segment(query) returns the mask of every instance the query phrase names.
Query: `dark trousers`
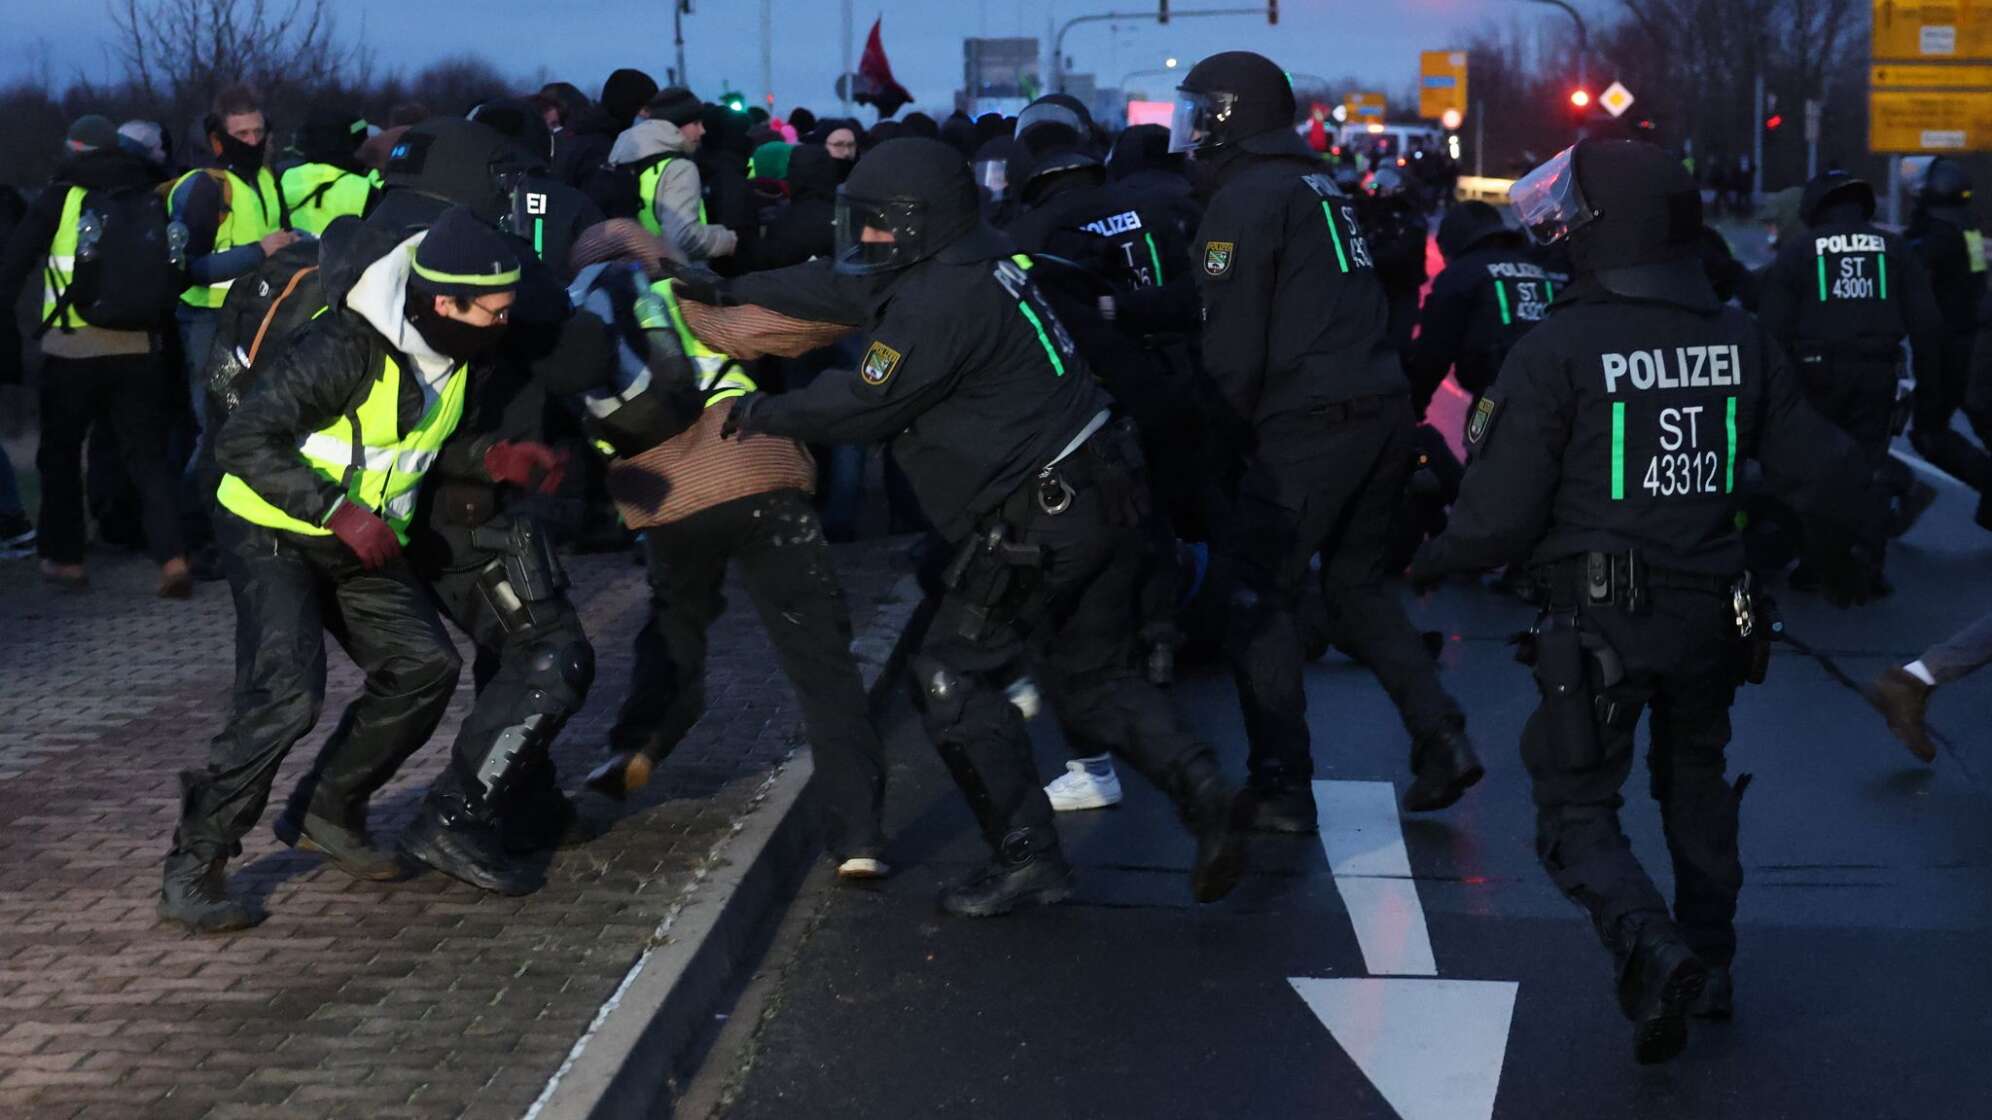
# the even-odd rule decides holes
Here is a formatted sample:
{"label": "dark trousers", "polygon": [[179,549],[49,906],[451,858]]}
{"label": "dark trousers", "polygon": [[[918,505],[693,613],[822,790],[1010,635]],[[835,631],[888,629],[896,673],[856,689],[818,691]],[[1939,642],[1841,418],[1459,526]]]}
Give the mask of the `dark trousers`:
{"label": "dark trousers", "polygon": [[1327,628],[1339,645],[1377,675],[1415,740],[1464,726],[1464,715],[1439,683],[1436,668],[1404,611],[1388,560],[1412,463],[1413,427],[1408,397],[1393,395],[1334,425],[1317,416],[1293,416],[1262,426],[1258,454],[1247,469],[1221,550],[1219,578],[1230,608],[1227,643],[1250,742],[1250,769],[1255,785],[1276,786],[1309,781],[1313,772],[1303,681],[1303,649],[1295,614],[1314,554],[1320,553]]}
{"label": "dark trousers", "polygon": [[729,561],[739,564],[739,573],[800,704],[814,753],[816,774],[830,817],[830,849],[836,856],[875,855],[884,847],[881,817],[885,772],[881,741],[868,716],[866,692],[851,652],[852,626],[817,515],[805,493],[783,490],[729,501],[668,525],[646,529],[652,599],[650,617],[636,639],[631,689],[610,735],[613,747],[661,759],[677,746],[704,711],[709,629],[725,608],[722,586]]}
{"label": "dark trousers", "polygon": [[[1562,891],[1589,913],[1606,945],[1619,950],[1641,920],[1669,913],[1664,900],[1634,855],[1620,825],[1621,791],[1632,766],[1636,725],[1642,712],[1650,715],[1649,790],[1659,804],[1676,885],[1673,915],[1687,941],[1709,964],[1728,965],[1735,953],[1734,915],[1743,877],[1738,848],[1738,809],[1746,778],[1733,787],[1725,779],[1725,749],[1731,737],[1730,711],[1745,656],[1727,595],[1658,587],[1648,612],[1634,617],[1610,606],[1584,608],[1583,624],[1610,644],[1624,662],[1624,679],[1599,689],[1608,706],[1593,705],[1596,749],[1569,742],[1571,723],[1552,712],[1546,699],[1524,728],[1522,747],[1538,812],[1537,852],[1545,868]],[[1593,664],[1585,669],[1594,688],[1600,684]]]}
{"label": "dark trousers", "polygon": [[350,828],[363,829],[366,802],[434,732],[456,687],[460,664],[427,592],[402,561],[368,573],[343,545],[329,538],[307,538],[254,526],[225,511],[216,515],[223,565],[236,608],[236,676],[229,721],[211,742],[205,770],[183,772],[184,799],[174,847],[209,858],[232,854],[266,805],[277,769],[290,749],[315,726],[324,702],[326,685],[325,634],[334,637],[367,677],[363,693],[348,706],[314,768],[315,788],[309,811]]}
{"label": "dark trousers", "polygon": [[1081,488],[1066,511],[1053,516],[1035,508],[1011,522],[1019,545],[1040,550],[1036,563],[1019,566],[985,554],[974,561],[956,586],[945,592],[922,652],[912,661],[924,722],[992,847],[1002,851],[1019,841],[1036,848],[1056,845],[1056,836],[1021,714],[1005,695],[1006,685],[1028,671],[1079,754],[1112,753],[1172,795],[1180,793],[1182,767],[1208,749],[1183,728],[1168,697],[1142,675],[1142,592],[1153,553],[1147,532],[1141,526],[1109,527],[1099,489]]}
{"label": "dark trousers", "polygon": [[83,561],[86,533],[82,466],[85,437],[93,423],[108,425],[115,433],[125,469],[138,491],[148,553],[158,563],[184,553],[175,500],[176,476],[165,461],[166,382],[156,354],[81,359],[47,358],[43,369],[41,395],[41,439],[36,459],[43,483],[39,546],[43,558],[68,565]]}

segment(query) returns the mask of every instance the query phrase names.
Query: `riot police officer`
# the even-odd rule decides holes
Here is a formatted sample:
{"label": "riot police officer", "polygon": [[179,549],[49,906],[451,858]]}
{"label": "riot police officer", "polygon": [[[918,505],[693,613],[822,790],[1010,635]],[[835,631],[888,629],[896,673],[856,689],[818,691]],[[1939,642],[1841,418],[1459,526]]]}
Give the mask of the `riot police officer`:
{"label": "riot police officer", "polygon": [[[1945,325],[1924,267],[1899,236],[1874,225],[1875,195],[1868,183],[1841,172],[1829,172],[1809,182],[1800,203],[1805,236],[1783,243],[1764,283],[1759,315],[1764,326],[1795,360],[1805,391],[1815,408],[1853,438],[1902,504],[1896,517],[1902,527],[1927,505],[1930,493],[1913,489],[1907,470],[1887,455],[1890,441],[1909,417],[1900,345],[1908,339],[1917,376],[1941,379],[1945,350]],[[1817,548],[1810,545],[1794,584],[1807,587],[1817,570]]]}
{"label": "riot police officer", "polygon": [[1421,290],[1427,278],[1427,249],[1429,229],[1418,187],[1402,169],[1387,163],[1370,174],[1363,191],[1354,198],[1358,220],[1374,260],[1374,271],[1388,298],[1389,316],[1386,336],[1392,348],[1401,354],[1408,352],[1418,318]]}
{"label": "riot police officer", "polygon": [[1526,332],[1545,318],[1550,301],[1567,277],[1549,272],[1527,255],[1523,232],[1508,228],[1497,209],[1481,201],[1469,201],[1451,208],[1441,220],[1436,240],[1446,263],[1433,285],[1420,314],[1418,336],[1408,359],[1415,411],[1422,416],[1449,369],[1459,385],[1476,402],[1492,383],[1507,353]]}
{"label": "riot police officer", "polygon": [[[1983,235],[1971,207],[1972,183],[1963,166],[1949,157],[1936,157],[1925,170],[1905,239],[1926,266],[1945,329],[1942,371],[1919,370],[1910,440],[1915,449],[1939,468],[1983,492],[1992,482],[1992,464],[1984,450],[1950,427],[1952,416],[1965,404],[1979,309],[1987,293],[1987,261]],[[1983,423],[1981,417],[1973,417],[1974,426]]]}
{"label": "riot police officer", "polygon": [[1210,749],[1183,730],[1166,698],[1142,677],[1132,619],[1146,546],[1139,453],[1032,274],[1033,263],[980,220],[977,188],[960,154],[940,141],[909,137],[889,140],[864,157],[838,194],[836,270],[815,262],[734,280],[737,297],[787,313],[861,324],[868,335],[857,370],[778,396],[746,394],[729,413],[728,428],[831,443],[888,440],[952,553],[928,643],[912,663],[924,722],[971,805],[994,856],[986,868],[941,895],[942,908],[959,916],[988,916],[1068,897],[1072,884],[1018,711],[1004,691],[1024,668],[1064,718],[1171,794],[1198,842],[1191,889],[1200,902],[1224,896],[1242,874],[1242,845],[1230,827],[1234,796]]}
{"label": "riot police officer", "polygon": [[[1567,243],[1576,274],[1545,322],[1520,339],[1470,421],[1470,464],[1447,531],[1421,549],[1412,567],[1414,583],[1510,561],[1531,564],[1548,602],[1532,634],[1533,666],[1543,700],[1522,734],[1537,812],[1537,853],[1556,885],[1588,912],[1617,964],[1620,1007],[1635,1024],[1635,1055],[1640,1062],[1666,1061],[1683,1047],[1689,1009],[1723,1019],[1730,1013],[1728,970],[1735,951],[1734,911],[1743,875],[1737,848],[1738,808],[1749,777],[1724,780],[1730,704],[1767,635],[1747,580],[1735,520],[1742,459],[1756,458],[1774,480],[1790,485],[1808,510],[1845,517],[1868,491],[1866,468],[1850,441],[1811,410],[1780,348],[1743,311],[1717,304],[1696,258],[1701,200],[1692,177],[1660,148],[1634,141],[1584,141],[1522,179],[1510,195],[1536,238]],[[1620,790],[1632,766],[1635,723],[1646,709],[1652,716],[1649,769],[1675,871],[1676,895],[1671,914],[1619,829]],[[1873,547],[1879,526],[1861,535]]]}
{"label": "riot police officer", "polygon": [[1384,332],[1388,304],[1352,201],[1291,127],[1296,107],[1287,77],[1272,61],[1249,52],[1225,52],[1200,61],[1180,86],[1171,143],[1208,167],[1217,186],[1197,235],[1194,270],[1203,296],[1203,364],[1225,399],[1224,421],[1245,432],[1252,446],[1221,543],[1220,574],[1231,601],[1229,648],[1249,734],[1255,828],[1310,833],[1316,826],[1300,639],[1293,613],[1313,555],[1320,553],[1331,624],[1342,644],[1377,675],[1400,710],[1413,739],[1414,781],[1404,797],[1407,809],[1430,810],[1449,806],[1485,773],[1464,733],[1464,715],[1438,682],[1435,666],[1405,614],[1385,563],[1393,522],[1411,466],[1412,415],[1407,380]]}

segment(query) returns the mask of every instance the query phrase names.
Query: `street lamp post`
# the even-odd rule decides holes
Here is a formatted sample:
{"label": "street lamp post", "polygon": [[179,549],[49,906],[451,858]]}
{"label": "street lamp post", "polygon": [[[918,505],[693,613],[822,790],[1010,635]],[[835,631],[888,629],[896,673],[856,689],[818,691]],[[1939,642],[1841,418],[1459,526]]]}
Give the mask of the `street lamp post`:
{"label": "street lamp post", "polygon": [[[1578,37],[1577,58],[1577,84],[1579,89],[1589,92],[1588,75],[1588,30],[1582,15],[1567,0],[1528,0],[1532,2],[1553,6],[1562,10],[1574,21]],[[1579,139],[1583,139],[1586,129],[1580,122],[1578,133]]]}
{"label": "street lamp post", "polygon": [[[1064,59],[1062,46],[1065,35],[1076,25],[1089,22],[1154,20],[1158,14],[1154,11],[1137,13],[1112,12],[1075,16],[1061,25],[1054,38],[1052,53],[1052,84],[1055,92],[1064,92]],[[1248,8],[1200,9],[1173,12],[1171,18],[1236,15],[1264,15],[1269,10],[1263,7]]]}

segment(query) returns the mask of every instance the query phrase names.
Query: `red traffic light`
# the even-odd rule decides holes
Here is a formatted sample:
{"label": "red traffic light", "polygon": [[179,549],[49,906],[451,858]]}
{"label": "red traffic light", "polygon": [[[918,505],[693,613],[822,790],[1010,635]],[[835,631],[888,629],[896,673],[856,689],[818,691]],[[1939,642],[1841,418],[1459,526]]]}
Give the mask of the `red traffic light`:
{"label": "red traffic light", "polygon": [[1765,119],[1765,127],[1767,131],[1774,131],[1780,128],[1784,122],[1784,117],[1780,114],[1773,114]]}
{"label": "red traffic light", "polygon": [[1588,91],[1582,88],[1576,88],[1569,95],[1570,105],[1580,109],[1585,108],[1591,103],[1591,96]]}

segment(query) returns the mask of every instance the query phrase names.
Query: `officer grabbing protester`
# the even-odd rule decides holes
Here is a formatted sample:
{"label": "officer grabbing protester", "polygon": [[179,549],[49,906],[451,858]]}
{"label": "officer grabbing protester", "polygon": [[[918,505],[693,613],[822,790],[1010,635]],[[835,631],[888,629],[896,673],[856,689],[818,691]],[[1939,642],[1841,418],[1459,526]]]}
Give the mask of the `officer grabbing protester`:
{"label": "officer grabbing protester", "polygon": [[[328,291],[330,307],[275,357],[228,419],[214,451],[222,471],[216,525],[237,613],[237,670],[231,713],[202,770],[184,773],[182,813],[164,869],[159,914],[203,933],[246,928],[260,916],[226,891],[224,868],[262,812],[281,759],[315,724],[325,696],[324,636],[334,636],[367,676],[366,684],[321,753],[296,840],[359,878],[398,877],[398,862],[368,840],[366,802],[431,735],[455,690],[460,664],[429,596],[402,556],[423,479],[463,414],[472,372],[503,338],[520,276],[518,259],[504,236],[457,208],[358,271],[349,286]],[[334,239],[323,250],[335,270],[344,245]]]}
{"label": "officer grabbing protester", "polygon": [[1201,902],[1227,895],[1243,872],[1242,847],[1230,827],[1234,796],[1210,749],[1184,731],[1167,699],[1142,676],[1134,610],[1149,542],[1142,524],[1147,496],[1138,450],[1032,276],[1034,263],[981,221],[977,187],[959,152],[939,141],[912,137],[889,140],[864,157],[839,191],[835,269],[811,263],[733,281],[738,298],[790,314],[862,324],[869,337],[856,370],[781,396],[749,394],[736,401],[727,425],[745,439],[762,432],[814,442],[859,443],[888,439],[952,553],[928,643],[912,663],[924,722],[974,811],[993,853],[989,866],[941,895],[946,912],[985,917],[1069,897],[1072,877],[1036,774],[1022,716],[1004,692],[1025,668],[1067,724],[1118,755],[1171,795],[1198,842],[1191,889]]}
{"label": "officer grabbing protester", "polygon": [[[1537,811],[1537,853],[1556,885],[1588,912],[1615,961],[1620,1008],[1635,1023],[1634,1052],[1640,1062],[1667,1061],[1685,1045],[1687,1014],[1729,1018],[1736,900],[1742,884],[1737,815],[1749,777],[1725,781],[1730,705],[1741,682],[1761,679],[1772,621],[1748,579],[1735,519],[1744,459],[1755,458],[1836,536],[1849,583],[1868,578],[1853,561],[1880,546],[1878,499],[1870,502],[1867,463],[1849,440],[1813,411],[1775,339],[1740,310],[1718,305],[1696,258],[1702,204],[1693,178],[1659,147],[1632,141],[1584,141],[1521,179],[1510,193],[1525,224],[1539,240],[1567,244],[1576,274],[1544,322],[1518,341],[1468,425],[1470,463],[1447,530],[1420,550],[1411,568],[1415,583],[1510,562],[1529,565],[1547,602],[1527,643],[1542,699],[1521,741]],[[1618,819],[1640,714],[1652,716],[1648,769],[1676,874],[1672,912],[1632,853]]]}
{"label": "officer grabbing protester", "polygon": [[1303,649],[1294,613],[1314,555],[1319,552],[1330,622],[1340,643],[1376,675],[1397,706],[1412,737],[1413,781],[1403,799],[1411,811],[1437,810],[1452,804],[1485,773],[1465,734],[1463,713],[1438,682],[1435,665],[1404,612],[1386,557],[1412,461],[1413,420],[1407,379],[1385,335],[1388,303],[1352,200],[1292,128],[1296,103],[1287,77],[1273,61],[1249,52],[1225,52],[1200,61],[1180,86],[1171,144],[1208,168],[1217,186],[1197,235],[1195,272],[1203,295],[1203,364],[1226,401],[1219,423],[1241,433],[1250,446],[1229,524],[1220,530],[1217,572],[1231,605],[1228,643],[1248,733],[1255,828],[1292,833],[1314,832],[1313,766],[1302,683]]}

